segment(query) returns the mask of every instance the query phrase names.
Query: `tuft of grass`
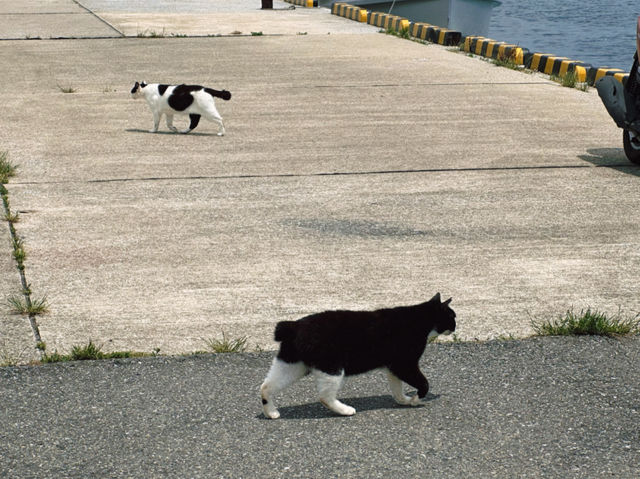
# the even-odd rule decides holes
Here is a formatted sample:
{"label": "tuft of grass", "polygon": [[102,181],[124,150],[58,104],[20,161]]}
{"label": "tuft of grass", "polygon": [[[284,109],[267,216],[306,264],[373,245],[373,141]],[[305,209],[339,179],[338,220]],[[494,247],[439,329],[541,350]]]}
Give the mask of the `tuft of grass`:
{"label": "tuft of grass", "polygon": [[561,76],[555,75],[550,75],[550,80],[560,83],[564,87],[571,88],[575,88],[579,90],[584,92],[588,91],[588,82],[580,82],[576,71],[570,71]]}
{"label": "tuft of grass", "polygon": [[215,353],[237,353],[246,351],[248,338],[246,335],[235,339],[228,339],[224,331],[222,332],[223,338],[222,340],[214,339],[206,339],[204,340],[209,350]]}
{"label": "tuft of grass", "polygon": [[[25,250],[23,246],[22,245],[14,247],[13,256],[18,265],[22,265],[23,264],[25,260],[27,255]],[[18,242],[14,242],[14,244],[16,243]],[[22,243],[21,240],[20,243]]]}
{"label": "tuft of grass", "polygon": [[493,62],[496,66],[502,67],[514,70],[519,70],[520,66],[516,60],[516,53],[517,52],[513,51],[508,55],[504,53],[500,54],[497,59],[494,59]]}
{"label": "tuft of grass", "polygon": [[640,334],[640,318],[638,317],[624,319],[617,315],[610,317],[605,313],[588,308],[577,313],[573,309],[569,309],[566,313],[555,320],[545,321],[538,321],[532,320],[531,325],[537,335],[542,336],[594,335],[613,337],[625,336],[636,334]]}
{"label": "tuft of grass", "polygon": [[0,151],[0,184],[4,184],[8,183],[11,177],[15,176],[17,170],[17,166],[11,163],[8,158],[8,153],[5,151]]}
{"label": "tuft of grass", "polygon": [[261,31],[252,31],[251,34],[253,36],[262,36],[263,34],[263,32]]}
{"label": "tuft of grass", "polygon": [[137,37],[140,38],[165,38],[166,36],[166,30],[164,27],[161,32],[156,31],[154,30],[146,29],[143,31],[138,31],[137,33]]}
{"label": "tuft of grass", "polygon": [[71,360],[93,360],[102,359],[104,355],[101,350],[101,347],[94,344],[90,339],[86,346],[73,346],[71,352]]}
{"label": "tuft of grass", "polygon": [[165,28],[163,28],[161,32],[157,32],[153,30],[152,29],[149,33],[149,37],[154,38],[163,38],[166,36],[165,32]]}
{"label": "tuft of grass", "polygon": [[576,72],[574,71],[570,71],[561,77],[561,83],[562,87],[575,88],[577,83],[578,77]]}
{"label": "tuft of grass", "polygon": [[551,80],[561,84],[564,87],[571,88],[575,88],[577,83],[577,75],[575,71],[570,71],[561,76],[557,75],[550,75]]}
{"label": "tuft of grass", "polygon": [[402,28],[401,30],[397,30],[389,26],[386,30],[381,29],[379,32],[399,37],[405,39],[410,39],[410,31],[408,27]]}
{"label": "tuft of grass", "polygon": [[46,353],[42,355],[41,362],[44,363],[49,363],[66,362],[71,361],[71,359],[70,355],[66,355],[60,354],[56,351],[54,353],[50,354]]}
{"label": "tuft of grass", "polygon": [[7,209],[4,216],[4,220],[10,223],[14,224],[19,222],[20,220],[20,216],[18,212],[14,213],[10,211],[12,210]]}
{"label": "tuft of grass", "polygon": [[101,346],[97,345],[90,339],[87,345],[79,345],[73,346],[70,354],[62,354],[56,351],[50,354],[46,352],[46,347],[45,343],[38,343],[38,349],[43,352],[41,362],[45,363],[66,362],[71,361],[94,360],[110,359],[131,358],[158,356],[160,349],[156,348],[153,353],[126,351],[117,351],[109,353],[102,353]]}
{"label": "tuft of grass", "polygon": [[25,298],[18,296],[10,296],[7,300],[12,313],[22,315],[38,315],[47,313],[50,310],[46,296],[40,299],[31,299],[27,302]]}
{"label": "tuft of grass", "polygon": [[70,86],[62,86],[58,84],[57,85],[57,86],[60,91],[61,92],[67,94],[76,93],[77,91],[78,90]]}
{"label": "tuft of grass", "polygon": [[401,38],[406,39],[410,39],[410,31],[409,27],[404,27],[398,32],[398,36]]}

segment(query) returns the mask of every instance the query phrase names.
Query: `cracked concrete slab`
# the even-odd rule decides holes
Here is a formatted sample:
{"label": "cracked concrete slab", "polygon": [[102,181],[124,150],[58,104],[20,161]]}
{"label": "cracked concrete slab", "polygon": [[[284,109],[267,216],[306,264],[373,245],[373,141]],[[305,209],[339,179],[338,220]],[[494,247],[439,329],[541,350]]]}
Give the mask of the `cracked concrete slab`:
{"label": "cracked concrete slab", "polygon": [[[7,66],[0,84],[0,100],[7,106],[0,141],[21,169],[9,186],[14,206],[24,213],[20,228],[29,249],[28,274],[36,292],[49,297],[52,311],[41,319],[41,333],[51,349],[65,350],[91,339],[108,350],[131,349],[172,353],[202,349],[206,338],[248,335],[250,346],[271,347],[274,322],[329,308],[372,308],[420,301],[438,291],[454,298],[462,339],[530,334],[530,318],[548,318],[575,305],[631,314],[638,311],[638,225],[633,221],[638,203],[638,169],[627,162],[621,148],[621,135],[602,107],[596,93],[565,89],[545,79],[499,68],[434,45],[423,45],[375,33],[368,35],[326,35],[205,38],[135,38],[73,41],[9,42],[0,59]],[[203,122],[193,134],[147,133],[152,117],[145,103],[132,101],[128,92],[134,80],[199,83],[233,91],[232,100],[216,102],[227,126],[227,136],[218,139],[214,125]],[[70,85],[76,93],[62,94],[58,85]]]}
{"label": "cracked concrete slab", "polygon": [[62,14],[75,14],[87,11],[72,0],[23,0],[19,2],[5,1],[0,2],[0,15],[8,15],[15,14],[26,15],[36,17],[39,15]]}
{"label": "cracked concrete slab", "polygon": [[0,39],[46,39],[100,37],[117,37],[122,35],[95,15],[72,0],[29,0],[22,2],[0,2]]}
{"label": "cracked concrete slab", "polygon": [[261,9],[261,1],[232,0],[173,2],[163,1],[141,2],[90,0],[83,0],[82,4],[128,36],[170,36],[245,35],[255,34],[274,35],[361,33],[377,32],[379,28],[332,15],[328,8],[302,8],[277,0],[273,2],[273,9]]}

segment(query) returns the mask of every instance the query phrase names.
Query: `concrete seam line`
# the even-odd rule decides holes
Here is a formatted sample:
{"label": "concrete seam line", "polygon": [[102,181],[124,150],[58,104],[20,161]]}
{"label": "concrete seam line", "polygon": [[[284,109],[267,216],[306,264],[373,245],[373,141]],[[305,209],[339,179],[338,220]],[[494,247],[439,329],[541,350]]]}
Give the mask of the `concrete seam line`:
{"label": "concrete seam line", "polygon": [[17,182],[16,185],[40,185],[63,184],[96,184],[111,183],[167,181],[209,181],[254,179],[291,178],[335,177],[348,176],[394,175],[409,174],[483,172],[498,171],[516,171],[570,169],[609,168],[621,168],[634,170],[640,167],[633,164],[622,163],[605,165],[591,164],[522,166],[450,168],[435,168],[359,171],[350,171],[303,173],[246,174],[230,175],[195,176],[173,177],[149,177],[127,178],[98,179],[82,181],[75,181]]}
{"label": "concrete seam line", "polygon": [[123,37],[125,37],[125,34],[117,29],[116,27],[104,19],[88,8],[82,4],[77,0],[72,0],[73,2],[103,23]]}
{"label": "concrete seam line", "polygon": [[[36,318],[36,314],[30,310],[32,309],[31,293],[24,270],[24,264],[20,264],[14,255],[14,260],[18,263],[16,267],[19,273],[20,281],[27,308],[29,310],[28,317],[36,344],[36,348],[43,354],[41,346],[43,344]],[[8,196],[8,191],[4,185],[0,183],[0,193],[2,197],[2,201],[6,220],[9,227],[9,231],[14,251],[15,253],[15,245],[22,243],[22,241],[16,231],[13,222],[8,219],[12,216],[11,214]]]}

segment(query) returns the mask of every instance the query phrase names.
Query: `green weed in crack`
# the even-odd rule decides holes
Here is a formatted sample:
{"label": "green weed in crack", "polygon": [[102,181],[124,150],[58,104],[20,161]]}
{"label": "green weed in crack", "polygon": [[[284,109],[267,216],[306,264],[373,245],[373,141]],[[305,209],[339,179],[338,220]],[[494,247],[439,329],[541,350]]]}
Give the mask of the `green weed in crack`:
{"label": "green weed in crack", "polygon": [[214,353],[237,353],[246,351],[248,338],[244,336],[234,339],[228,339],[224,331],[222,332],[223,338],[222,340],[214,339],[206,339],[204,340],[209,350]]}
{"label": "green weed in crack", "polygon": [[32,300],[30,287],[27,282],[25,272],[25,262],[27,255],[23,241],[16,231],[15,224],[19,219],[19,215],[12,212],[9,199],[9,193],[5,185],[8,183],[10,178],[16,175],[17,167],[9,161],[7,152],[4,151],[0,153],[0,194],[2,201],[2,207],[4,211],[3,217],[8,224],[11,239],[12,255],[19,273],[20,281],[22,289],[22,294],[24,299],[14,296],[7,298],[7,302],[12,306],[13,310],[16,314],[24,314],[28,317],[34,336],[35,341],[37,345],[42,343],[38,325],[35,317],[48,311],[48,307],[46,299]]}
{"label": "green weed in crack", "polygon": [[573,309],[569,309],[564,316],[560,316],[556,320],[534,321],[530,322],[537,335],[542,336],[594,335],[613,337],[625,336],[637,334],[640,334],[640,317],[622,318],[619,313],[610,317],[605,313],[588,308],[577,313]]}
{"label": "green weed in crack", "polygon": [[129,351],[117,351],[108,353],[102,352],[102,346],[96,344],[91,340],[85,345],[78,345],[72,346],[70,354],[61,354],[57,350],[50,354],[46,352],[46,346],[43,342],[37,346],[43,352],[41,363],[49,363],[75,361],[114,359],[151,357],[156,357],[160,351],[157,347],[152,353]]}
{"label": "green weed in crack", "polygon": [[49,309],[47,298],[45,297],[38,299],[31,299],[31,301],[27,303],[25,299],[18,296],[10,296],[7,301],[11,309],[12,313],[23,315],[38,315],[47,313]]}
{"label": "green weed in crack", "polygon": [[6,151],[2,151],[0,154],[0,184],[2,184],[2,194],[3,198],[6,194],[6,188],[4,188],[4,184],[8,183],[10,178],[16,175],[17,166],[10,163],[8,159],[8,155]]}

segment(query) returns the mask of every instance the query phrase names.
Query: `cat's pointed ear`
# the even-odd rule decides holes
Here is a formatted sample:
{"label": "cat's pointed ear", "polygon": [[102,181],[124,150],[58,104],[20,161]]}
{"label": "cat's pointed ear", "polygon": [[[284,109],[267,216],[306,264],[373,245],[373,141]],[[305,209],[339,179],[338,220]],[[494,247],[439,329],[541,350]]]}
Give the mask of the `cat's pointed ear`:
{"label": "cat's pointed ear", "polygon": [[452,298],[450,298],[441,304],[443,304],[443,306],[446,306],[450,304],[452,300]]}
{"label": "cat's pointed ear", "polygon": [[441,302],[441,297],[439,292],[428,302],[437,302],[439,305]]}

